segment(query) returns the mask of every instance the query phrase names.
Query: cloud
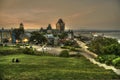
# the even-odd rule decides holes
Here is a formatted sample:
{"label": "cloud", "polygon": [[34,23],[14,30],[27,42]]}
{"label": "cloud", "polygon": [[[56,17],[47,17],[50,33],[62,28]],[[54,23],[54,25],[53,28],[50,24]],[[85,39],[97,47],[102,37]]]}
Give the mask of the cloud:
{"label": "cloud", "polygon": [[120,6],[119,4],[120,2],[119,0],[73,0],[34,0],[0,0],[0,26],[12,26],[10,27],[18,26],[20,22],[23,22],[25,24],[25,28],[36,28],[45,27],[49,24],[51,23],[54,28],[56,23],[59,18],[62,18],[66,24],[67,27],[69,28],[73,28],[80,29],[81,27],[91,29],[104,29],[105,27],[109,29],[120,29],[120,8],[119,10]]}

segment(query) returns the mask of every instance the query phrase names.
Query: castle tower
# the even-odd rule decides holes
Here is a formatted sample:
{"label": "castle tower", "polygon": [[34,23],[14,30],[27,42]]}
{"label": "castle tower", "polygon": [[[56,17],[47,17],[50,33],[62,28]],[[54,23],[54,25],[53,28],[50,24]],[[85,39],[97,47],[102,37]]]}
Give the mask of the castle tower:
{"label": "castle tower", "polygon": [[20,28],[21,34],[24,34],[24,27],[23,23],[20,23],[19,30]]}
{"label": "castle tower", "polygon": [[47,28],[47,33],[52,33],[52,28],[50,23]]}
{"label": "castle tower", "polygon": [[23,23],[20,23],[20,24],[19,28],[22,29],[24,29],[24,27]]}
{"label": "castle tower", "polygon": [[52,30],[51,24],[48,24],[47,30]]}
{"label": "castle tower", "polygon": [[60,31],[60,32],[64,32],[65,28],[65,24],[62,19],[59,19],[57,23],[56,24],[56,29]]}

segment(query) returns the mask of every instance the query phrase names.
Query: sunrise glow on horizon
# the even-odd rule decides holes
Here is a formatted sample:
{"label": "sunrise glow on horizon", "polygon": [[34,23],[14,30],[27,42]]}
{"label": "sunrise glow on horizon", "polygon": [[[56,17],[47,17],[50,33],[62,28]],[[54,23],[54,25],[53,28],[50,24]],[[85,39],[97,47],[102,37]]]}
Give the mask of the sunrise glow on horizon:
{"label": "sunrise glow on horizon", "polygon": [[0,28],[4,27],[5,28],[17,28],[22,21],[23,25],[24,23],[25,29],[38,29],[42,27],[45,28],[49,25],[47,24],[51,24],[54,29],[56,26],[56,24],[59,18],[62,18],[63,20],[66,24],[66,29],[93,29],[108,30],[120,30],[120,5],[120,1],[118,0],[0,0]]}

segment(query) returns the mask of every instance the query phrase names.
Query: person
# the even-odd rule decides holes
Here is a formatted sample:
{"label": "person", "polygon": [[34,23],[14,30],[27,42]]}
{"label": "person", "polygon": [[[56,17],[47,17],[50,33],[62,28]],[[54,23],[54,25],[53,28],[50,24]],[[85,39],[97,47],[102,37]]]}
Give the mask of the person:
{"label": "person", "polygon": [[13,57],[12,61],[14,64],[14,60],[15,60]]}
{"label": "person", "polygon": [[18,58],[16,58],[16,63],[20,62]]}

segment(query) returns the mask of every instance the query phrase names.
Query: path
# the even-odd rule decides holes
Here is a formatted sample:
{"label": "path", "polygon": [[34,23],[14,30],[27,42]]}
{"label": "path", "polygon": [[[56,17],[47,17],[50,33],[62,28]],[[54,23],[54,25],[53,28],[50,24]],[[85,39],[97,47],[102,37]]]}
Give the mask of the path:
{"label": "path", "polygon": [[59,53],[64,49],[62,49],[59,47],[52,47],[44,46],[40,47],[42,46],[33,45],[32,47],[36,49],[38,51],[43,51],[44,49],[45,52],[49,52],[51,54],[59,55]]}
{"label": "path", "polygon": [[88,50],[87,49],[87,45],[86,47],[85,43],[82,42],[76,39],[75,39],[77,42],[82,48],[82,50],[85,52],[81,53],[81,54],[86,57],[86,58],[90,60],[90,62],[94,63],[92,64],[97,64],[98,66],[103,67],[106,69],[110,69],[114,71],[117,75],[120,75],[120,69],[117,69],[113,66],[107,66],[106,64],[102,64],[102,63],[96,61],[94,58],[98,57],[97,56],[95,53],[91,52]]}

